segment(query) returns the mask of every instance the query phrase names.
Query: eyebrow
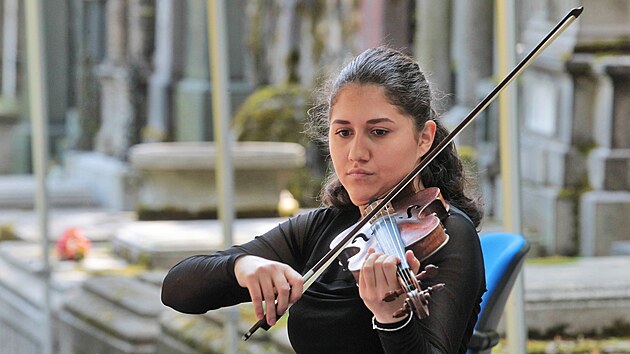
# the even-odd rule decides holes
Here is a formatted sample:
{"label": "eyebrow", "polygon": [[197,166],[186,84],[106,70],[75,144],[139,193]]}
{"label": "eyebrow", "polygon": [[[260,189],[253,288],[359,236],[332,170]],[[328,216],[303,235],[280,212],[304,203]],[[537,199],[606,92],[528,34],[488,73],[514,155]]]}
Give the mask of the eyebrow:
{"label": "eyebrow", "polygon": [[[365,123],[370,124],[377,124],[385,122],[395,123],[392,119],[385,117],[381,117],[383,118],[376,118],[370,119]],[[331,124],[335,124],[346,125],[350,124],[350,121],[341,119],[336,119],[331,122]]]}

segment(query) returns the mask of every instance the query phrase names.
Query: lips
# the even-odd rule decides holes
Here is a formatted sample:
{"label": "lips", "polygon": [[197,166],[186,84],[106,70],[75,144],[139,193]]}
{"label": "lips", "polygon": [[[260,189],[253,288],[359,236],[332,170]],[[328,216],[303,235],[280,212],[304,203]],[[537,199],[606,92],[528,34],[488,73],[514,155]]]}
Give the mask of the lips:
{"label": "lips", "polygon": [[371,171],[365,169],[359,168],[353,168],[347,172],[347,175],[353,177],[364,177],[369,176],[373,174]]}

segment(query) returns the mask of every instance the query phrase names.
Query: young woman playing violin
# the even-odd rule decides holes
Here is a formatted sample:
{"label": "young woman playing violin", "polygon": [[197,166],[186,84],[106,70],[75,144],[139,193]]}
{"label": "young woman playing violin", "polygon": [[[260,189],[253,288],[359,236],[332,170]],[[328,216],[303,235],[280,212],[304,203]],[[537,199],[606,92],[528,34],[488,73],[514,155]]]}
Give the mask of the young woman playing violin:
{"label": "young woman playing violin", "polygon": [[[408,192],[415,193],[429,187],[438,187],[449,206],[449,213],[442,222],[450,240],[422,263],[438,265],[438,274],[422,281],[428,285],[445,283],[443,290],[431,296],[429,304],[430,316],[420,319],[410,313],[397,318],[391,315],[404,305],[402,297],[392,301],[384,301],[384,295],[400,287],[395,269],[402,259],[370,249],[360,269],[358,280],[338,262],[333,262],[303,294],[303,275],[329,251],[332,240],[359,220],[367,205],[385,194],[410,172],[427,152],[448,134],[439,123],[432,107],[429,84],[416,62],[406,54],[384,47],[367,50],[352,60],[331,83],[328,93],[312,122],[324,131],[334,169],[321,194],[323,207],[293,218],[249,242],[211,255],[196,256],[185,259],[170,270],[163,283],[162,302],[181,312],[197,314],[251,300],[258,319],[266,315],[267,324],[274,325],[277,314],[283,314],[289,307],[288,330],[291,343],[297,353],[464,353],[476,321],[485,287],[483,259],[476,229],[480,222],[482,213],[476,203],[464,194],[464,174],[461,162],[452,143],[425,168]],[[412,251],[406,251],[405,260],[416,274],[421,264]]]}

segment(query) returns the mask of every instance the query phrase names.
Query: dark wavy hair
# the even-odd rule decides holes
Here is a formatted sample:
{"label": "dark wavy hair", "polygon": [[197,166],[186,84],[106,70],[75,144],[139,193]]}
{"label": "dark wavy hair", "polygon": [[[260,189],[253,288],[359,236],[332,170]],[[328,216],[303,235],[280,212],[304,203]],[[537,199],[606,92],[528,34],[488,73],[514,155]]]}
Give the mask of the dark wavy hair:
{"label": "dark wavy hair", "polygon": [[[433,109],[430,86],[418,63],[408,55],[388,47],[379,47],[366,50],[350,61],[333,79],[329,79],[322,87],[316,105],[309,112],[309,131],[312,138],[327,147],[330,109],[334,104],[341,89],[350,84],[367,85],[377,85],[383,89],[387,100],[405,114],[412,118],[418,131],[422,131],[427,120],[433,120],[437,127],[432,149],[448,135],[448,131],[439,123],[437,112]],[[476,227],[480,224],[483,214],[478,200],[469,198],[464,191],[467,181],[462,163],[457,153],[455,145],[451,143],[420,173],[420,180],[425,187],[435,186],[439,187],[445,199],[470,217]],[[326,206],[345,208],[353,207],[350,197],[334,172],[331,171],[322,189],[320,196],[321,202]]]}

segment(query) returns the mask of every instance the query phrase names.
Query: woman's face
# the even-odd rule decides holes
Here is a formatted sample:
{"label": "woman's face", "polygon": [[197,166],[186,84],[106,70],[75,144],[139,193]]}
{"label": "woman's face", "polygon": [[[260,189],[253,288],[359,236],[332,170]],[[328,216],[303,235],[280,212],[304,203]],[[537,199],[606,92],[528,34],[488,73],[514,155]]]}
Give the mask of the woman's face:
{"label": "woman's face", "polygon": [[403,113],[395,106],[388,102],[381,87],[374,85],[364,85],[350,84],[340,90],[330,112],[329,147],[334,168],[338,177],[348,192],[353,204],[362,207],[375,197],[382,197],[414,168],[419,158],[429,150],[435,133],[435,124],[431,121],[427,122],[423,131],[418,133],[411,118]]}

